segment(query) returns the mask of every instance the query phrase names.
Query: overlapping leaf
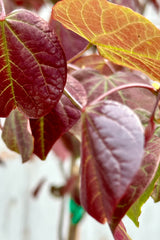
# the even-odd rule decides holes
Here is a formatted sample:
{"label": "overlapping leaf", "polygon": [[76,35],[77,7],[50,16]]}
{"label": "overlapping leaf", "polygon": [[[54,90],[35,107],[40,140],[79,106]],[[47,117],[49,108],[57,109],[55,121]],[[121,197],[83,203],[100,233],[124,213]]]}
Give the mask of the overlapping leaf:
{"label": "overlapping leaf", "polygon": [[107,219],[110,223],[111,221],[115,210],[120,200],[125,193],[129,185],[132,181],[141,164],[143,156],[143,147],[144,143],[143,130],[139,120],[135,114],[126,106],[116,102],[107,100],[106,102],[101,102],[95,106],[87,107],[86,111],[83,115],[82,120],[82,152],[81,175],[81,202],[86,211],[99,222],[104,223]]}
{"label": "overlapping leaf", "polygon": [[[128,72],[130,71],[119,71],[114,74],[107,76],[98,73],[98,72],[91,69],[82,69],[75,71],[72,75],[82,83],[87,93],[88,97],[88,104],[97,98],[102,94],[109,90],[117,87],[118,86],[129,83],[135,83],[150,84],[150,80],[145,76],[141,73],[136,71]],[[138,108],[142,108],[147,110],[148,111],[152,112],[156,99],[155,95],[149,91],[145,89],[141,88],[129,88],[131,89],[126,89],[122,91],[116,92],[108,96],[108,98],[122,103],[127,105],[131,108],[133,109]]]}
{"label": "overlapping leaf", "polygon": [[88,44],[88,40],[87,42],[86,40],[75,33],[63,27],[63,25],[56,21],[51,18],[49,24],[51,29],[55,29],[54,30],[57,35],[62,47],[63,47],[64,52],[67,60],[69,60],[86,48]]}
{"label": "overlapping leaf", "polygon": [[[38,119],[30,119],[31,129],[35,140],[34,143],[34,153],[39,157],[42,159],[45,159],[48,153],[57,139],[70,129],[73,125],[77,122],[81,115],[80,110],[76,108],[66,96],[62,95],[61,99],[60,100],[56,106],[50,113],[43,117]],[[83,104],[87,103],[86,102],[86,98],[85,91],[83,87],[77,80],[70,76],[69,75],[66,87],[73,96]]]}
{"label": "overlapping leaf", "polygon": [[63,0],[55,5],[53,8],[53,18],[61,22],[66,27],[85,38],[93,44],[96,45],[101,55],[118,64],[142,71],[155,80],[160,81],[160,30],[154,26],[151,22],[141,15],[128,8],[111,3],[105,0]]}
{"label": "overlapping leaf", "polygon": [[[153,191],[155,185],[155,181],[156,182],[160,175],[160,165],[159,165],[156,173],[154,177],[151,182],[147,188],[143,193],[132,206],[127,213],[128,217],[134,222],[137,227],[139,226],[139,223],[138,219],[141,213],[141,209],[143,205],[148,199],[151,195],[151,194]],[[158,156],[160,155],[156,155],[156,158],[160,157]]]}
{"label": "overlapping leaf", "polygon": [[79,58],[72,62],[77,66],[78,66],[83,69],[86,68],[91,68],[98,71],[98,72],[107,76],[113,74],[114,72],[122,70],[123,67],[120,66],[113,63],[109,61],[108,61],[101,56],[96,54],[91,54],[93,55],[83,56]]}
{"label": "overlapping leaf", "polygon": [[159,164],[160,158],[160,149],[159,151],[160,140],[158,137],[154,136],[154,138],[149,142],[148,143],[145,152],[144,158],[142,162],[141,166],[139,170],[133,179],[128,189],[120,201],[116,209],[115,210],[111,225],[112,229],[116,229],[115,228],[119,222],[119,220],[123,217],[130,207],[138,198],[144,192],[146,188],[152,180],[157,169]]}
{"label": "overlapping leaf", "polygon": [[23,162],[25,162],[30,159],[31,156],[33,152],[33,145],[34,145],[32,136],[28,130],[28,119],[20,112],[16,109],[12,111],[6,120],[5,123],[2,134],[2,138],[9,149],[21,154]]}
{"label": "overlapping leaf", "polygon": [[63,91],[66,80],[66,63],[63,51],[55,35],[49,28],[47,23],[39,17],[32,13],[26,10],[18,10],[8,15],[5,19],[0,21],[0,89],[0,117],[6,117],[15,106],[19,108],[30,117],[38,118],[50,112],[52,108],[56,105],[60,98]]}

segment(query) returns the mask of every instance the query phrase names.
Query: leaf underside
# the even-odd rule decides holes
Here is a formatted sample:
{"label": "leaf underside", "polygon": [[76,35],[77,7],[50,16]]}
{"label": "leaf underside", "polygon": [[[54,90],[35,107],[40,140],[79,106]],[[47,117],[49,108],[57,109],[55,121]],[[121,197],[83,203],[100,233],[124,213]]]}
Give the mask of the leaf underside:
{"label": "leaf underside", "polygon": [[115,209],[122,196],[124,195],[129,185],[132,181],[134,176],[140,167],[143,156],[143,147],[144,141],[143,130],[140,122],[136,115],[126,106],[116,102],[108,100],[91,107],[87,107],[86,111],[83,115],[82,120],[82,143],[81,182],[81,202],[86,211],[99,222],[103,223],[107,220],[111,222]]}
{"label": "leaf underside", "polygon": [[140,70],[154,80],[160,81],[160,30],[154,26],[151,22],[141,15],[128,8],[111,3],[105,0],[64,0],[57,3],[53,8],[52,14],[53,18],[62,23],[66,27],[83,37],[93,44],[96,45],[101,55],[113,62],[130,68]]}

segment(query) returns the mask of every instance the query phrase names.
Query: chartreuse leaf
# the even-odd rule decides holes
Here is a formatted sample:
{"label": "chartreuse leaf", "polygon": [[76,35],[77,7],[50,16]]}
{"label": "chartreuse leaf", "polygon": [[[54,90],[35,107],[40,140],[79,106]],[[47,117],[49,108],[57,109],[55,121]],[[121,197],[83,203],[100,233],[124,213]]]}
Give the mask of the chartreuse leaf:
{"label": "chartreuse leaf", "polygon": [[[150,195],[148,190],[144,191],[150,183],[151,183],[158,168],[160,157],[159,159],[160,151],[159,147],[160,143],[160,139],[156,136],[154,136],[152,140],[148,142],[146,147],[144,157],[142,162],[140,168],[133,179],[126,192],[121,199],[114,212],[114,216],[110,225],[112,229],[116,229],[115,228],[119,222],[119,219],[122,218],[134,202],[139,198],[141,194],[145,194],[146,198],[147,197],[146,201]],[[141,205],[136,209],[140,210]],[[134,218],[137,217],[134,211]],[[153,187],[149,190],[153,189]]]}
{"label": "chartreuse leaf", "polygon": [[21,154],[23,162],[25,162],[30,159],[31,156],[33,152],[33,138],[29,131],[28,130],[28,119],[20,112],[16,109],[12,111],[6,119],[5,122],[3,129],[2,135],[2,139],[3,139],[8,148],[16,152]]}
{"label": "chartreuse leaf", "polygon": [[0,117],[6,117],[14,107],[19,107],[24,113],[30,117],[38,118],[50,112],[59,100],[62,94],[66,80],[66,63],[63,51],[55,35],[48,27],[48,23],[34,14],[26,10],[18,10],[7,15],[5,19],[0,21],[0,97]]}
{"label": "chartreuse leaf", "polygon": [[144,149],[144,140],[143,129],[138,118],[130,108],[115,101],[107,100],[108,101],[101,102],[96,105],[88,106],[82,116],[82,142],[81,181],[81,203],[85,210],[100,223],[111,222],[115,210],[120,200],[127,190],[140,166],[143,158]]}
{"label": "chartreuse leaf", "polygon": [[160,164],[155,175],[153,179],[147,188],[144,192],[132,206],[127,213],[128,217],[134,222],[137,227],[139,226],[139,222],[138,219],[141,213],[141,209],[144,203],[147,201],[151,194],[154,188],[155,183],[159,177],[160,175]]}
{"label": "chartreuse leaf", "polygon": [[52,16],[66,27],[83,37],[93,44],[96,45],[101,55],[113,62],[130,68],[140,70],[156,81],[160,81],[160,30],[154,26],[151,22],[141,15],[128,8],[111,3],[106,0],[64,0],[57,3],[53,8]]}

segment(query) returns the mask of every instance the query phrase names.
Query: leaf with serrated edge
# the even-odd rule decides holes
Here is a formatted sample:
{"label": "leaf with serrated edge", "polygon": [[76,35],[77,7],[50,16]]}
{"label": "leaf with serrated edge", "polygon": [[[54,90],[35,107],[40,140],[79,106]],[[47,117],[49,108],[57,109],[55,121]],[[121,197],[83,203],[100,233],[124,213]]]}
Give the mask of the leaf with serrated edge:
{"label": "leaf with serrated edge", "polygon": [[2,138],[9,149],[16,152],[21,154],[23,162],[25,162],[30,159],[31,156],[33,152],[33,138],[29,131],[28,130],[28,119],[20,112],[16,109],[14,109],[6,119],[5,122],[3,129],[2,136]]}
{"label": "leaf with serrated edge", "polygon": [[117,204],[125,193],[128,187],[139,168],[143,157],[144,139],[142,126],[137,116],[128,107],[117,102],[108,100],[108,101],[100,103],[94,106],[87,107],[85,112],[82,117],[82,149],[81,176],[81,202],[86,211],[99,222],[104,223],[108,218],[108,222],[110,222]]}
{"label": "leaf with serrated edge", "polygon": [[61,23],[66,27],[83,37],[93,44],[96,45],[101,55],[116,63],[130,68],[139,70],[145,73],[151,78],[160,82],[160,30],[154,26],[151,22],[141,15],[128,8],[111,3],[106,0],[64,0],[57,3],[53,8],[52,17]]}
{"label": "leaf with serrated edge", "polygon": [[14,107],[18,107],[27,115],[32,118],[37,118],[45,115],[50,112],[57,103],[62,95],[66,79],[66,63],[63,51],[55,35],[49,28],[47,22],[46,22],[38,16],[26,10],[17,10],[8,15],[4,20],[0,21],[0,54],[1,58],[0,65],[0,77],[1,81],[0,88],[0,117],[6,117]]}

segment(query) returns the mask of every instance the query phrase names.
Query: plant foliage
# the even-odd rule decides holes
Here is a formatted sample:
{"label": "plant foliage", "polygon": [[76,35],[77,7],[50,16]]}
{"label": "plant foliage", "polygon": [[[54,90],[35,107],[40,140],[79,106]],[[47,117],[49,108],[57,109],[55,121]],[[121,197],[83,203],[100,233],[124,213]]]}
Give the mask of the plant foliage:
{"label": "plant foliage", "polygon": [[[100,223],[108,222],[116,240],[130,239],[121,220],[126,212],[137,226],[142,204],[152,195],[156,202],[160,200],[159,181],[160,177],[159,164],[160,145],[159,130],[159,103],[160,95],[158,83],[160,79],[160,30],[142,15],[148,3],[141,4],[141,1],[73,0],[51,1],[54,5],[48,23],[28,8],[38,11],[45,1],[22,1],[8,0],[4,2],[1,0],[0,33],[0,117],[6,117],[5,123],[2,127],[2,137],[8,148],[21,154],[23,162],[29,161],[34,154],[44,161],[50,151],[54,151],[64,160],[69,155],[72,160],[72,167],[76,165],[77,158],[80,158],[80,168],[75,174],[72,169],[70,178],[66,179],[66,184],[60,188],[52,187],[51,193],[62,197],[70,192],[73,205],[82,213],[76,224],[83,216],[84,210]],[[160,6],[158,1],[149,1],[158,10]],[[24,9],[13,10],[19,6]],[[152,81],[156,81],[156,85],[152,86]],[[40,184],[38,190],[44,184]]]}

